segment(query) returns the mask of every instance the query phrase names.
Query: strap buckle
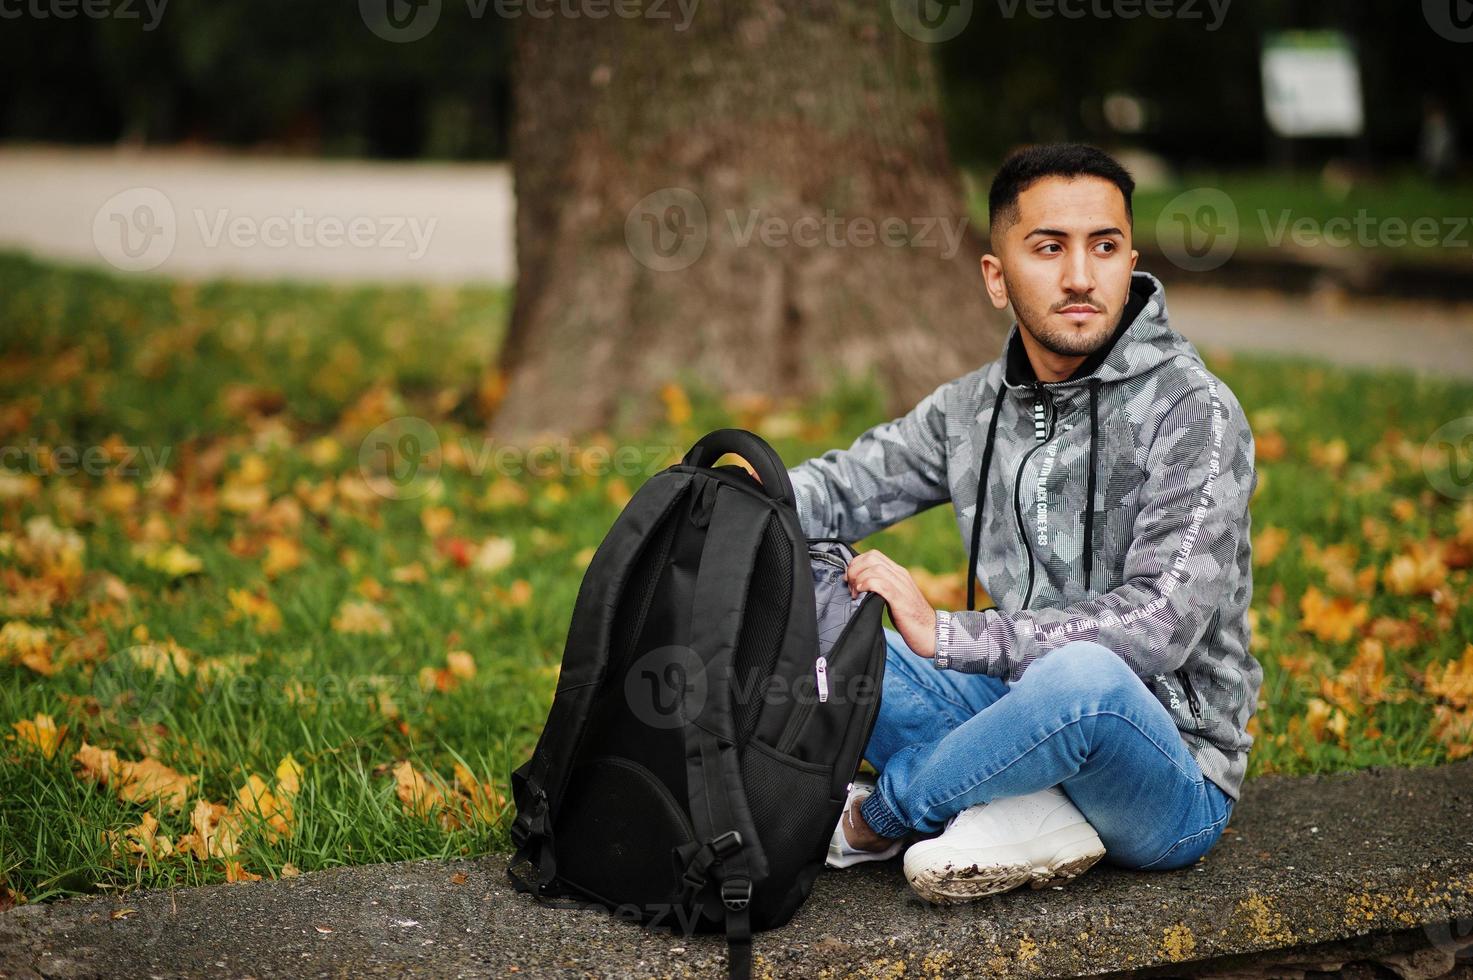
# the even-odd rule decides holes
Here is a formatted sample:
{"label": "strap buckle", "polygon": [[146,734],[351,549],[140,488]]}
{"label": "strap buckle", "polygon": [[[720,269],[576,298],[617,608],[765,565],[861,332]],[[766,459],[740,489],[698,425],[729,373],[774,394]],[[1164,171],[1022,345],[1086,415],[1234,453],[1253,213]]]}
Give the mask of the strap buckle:
{"label": "strap buckle", "polygon": [[733,876],[723,880],[721,887],[721,898],[724,905],[728,910],[735,911],[746,909],[750,901],[752,890],[751,880],[744,876]]}
{"label": "strap buckle", "polygon": [[739,832],[733,829],[726,832],[712,839],[710,845],[718,858],[724,857],[728,854],[736,852],[742,847],[743,841]]}
{"label": "strap buckle", "polygon": [[535,790],[534,804],[529,813],[522,813],[514,820],[510,830],[510,837],[514,847],[520,850],[534,837],[546,837],[548,802],[545,792],[539,788]]}

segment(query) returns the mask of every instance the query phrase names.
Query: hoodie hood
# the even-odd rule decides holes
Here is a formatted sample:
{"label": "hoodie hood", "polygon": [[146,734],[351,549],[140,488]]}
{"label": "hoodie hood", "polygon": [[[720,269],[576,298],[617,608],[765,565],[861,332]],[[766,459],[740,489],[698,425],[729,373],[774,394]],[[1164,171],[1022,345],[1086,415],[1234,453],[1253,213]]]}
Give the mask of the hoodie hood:
{"label": "hoodie hood", "polygon": [[[1201,358],[1194,346],[1170,327],[1163,285],[1153,275],[1140,271],[1133,273],[1124,313],[1109,341],[1085,360],[1067,380],[1043,383],[1052,389],[1082,386],[1093,380],[1097,383],[1119,382],[1146,373],[1165,361],[1184,355],[1201,364]],[[1032,388],[1037,382],[1037,377],[1028,358],[1020,335],[1021,327],[1015,319],[1006,340],[1004,351],[1004,385],[1009,389]]]}
{"label": "hoodie hood", "polygon": [[[985,493],[1002,402],[1009,391],[1033,392],[1042,387],[1052,390],[1085,386],[1088,392],[1090,436],[1085,500],[1095,500],[1098,463],[1098,389],[1101,384],[1120,382],[1153,370],[1167,360],[1184,355],[1201,365],[1201,358],[1192,344],[1169,327],[1163,284],[1147,272],[1134,272],[1124,312],[1109,341],[1082,362],[1068,379],[1040,384],[1021,340],[1019,323],[1015,320],[1005,343],[1003,384],[998,387],[978,478],[979,513]],[[1092,586],[1094,559],[1094,508],[1084,510],[1084,546],[1081,557],[1081,571],[1085,590]],[[976,569],[980,544],[980,521],[975,521],[970,550],[971,567]],[[1035,425],[1041,437],[1045,420],[1041,404],[1035,399]],[[975,576],[968,576],[968,610],[975,608]]]}

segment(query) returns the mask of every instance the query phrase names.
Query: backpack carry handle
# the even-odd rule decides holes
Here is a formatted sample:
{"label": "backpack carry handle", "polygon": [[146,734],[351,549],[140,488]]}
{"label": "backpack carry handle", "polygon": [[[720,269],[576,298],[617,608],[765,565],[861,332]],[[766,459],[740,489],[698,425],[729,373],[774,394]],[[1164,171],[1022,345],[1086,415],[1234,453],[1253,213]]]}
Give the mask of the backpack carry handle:
{"label": "backpack carry handle", "polygon": [[761,485],[769,497],[796,509],[796,498],[787,470],[779,456],[766,441],[748,430],[735,428],[723,428],[711,432],[694,444],[682,460],[683,465],[709,467],[729,452],[746,460],[760,477]]}

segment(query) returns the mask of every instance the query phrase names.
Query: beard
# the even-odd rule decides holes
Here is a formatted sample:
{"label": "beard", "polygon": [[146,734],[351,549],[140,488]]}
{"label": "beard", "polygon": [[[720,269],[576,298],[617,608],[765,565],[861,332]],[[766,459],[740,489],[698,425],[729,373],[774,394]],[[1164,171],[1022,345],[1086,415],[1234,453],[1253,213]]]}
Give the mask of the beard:
{"label": "beard", "polygon": [[[1094,353],[1107,343],[1118,326],[1123,310],[1113,313],[1097,296],[1070,296],[1045,309],[1017,301],[1015,293],[1009,288],[1009,294],[1013,299],[1014,312],[1021,328],[1027,331],[1039,345],[1053,354],[1066,357],[1087,356]],[[1077,329],[1053,324],[1048,316],[1072,305],[1089,305],[1100,311],[1101,321],[1087,333]]]}

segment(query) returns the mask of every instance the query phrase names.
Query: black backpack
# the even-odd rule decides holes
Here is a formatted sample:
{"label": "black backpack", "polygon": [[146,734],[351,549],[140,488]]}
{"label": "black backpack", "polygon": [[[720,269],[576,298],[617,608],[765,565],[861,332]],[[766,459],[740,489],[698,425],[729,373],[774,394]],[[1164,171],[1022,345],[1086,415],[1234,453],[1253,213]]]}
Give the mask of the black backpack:
{"label": "black backpack", "polygon": [[[590,561],[577,597],[551,712],[531,759],[510,776],[517,813],[510,836],[517,850],[507,871],[515,887],[549,905],[605,908],[623,918],[684,933],[726,931],[731,976],[751,973],[751,932],[786,924],[810,893],[878,712],[885,659],[881,597],[870,592],[851,599],[843,576],[854,550],[838,539],[806,539],[801,530],[790,480],[779,456],[760,437],[741,429],[719,429],[697,442],[680,462],[651,477],[633,496]],[[761,483],[739,466],[711,466],[727,452],[751,463]],[[514,870],[525,860],[537,870],[530,882]]]}

